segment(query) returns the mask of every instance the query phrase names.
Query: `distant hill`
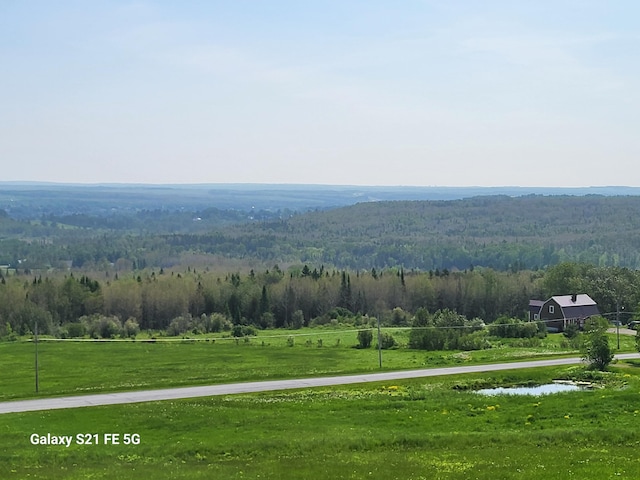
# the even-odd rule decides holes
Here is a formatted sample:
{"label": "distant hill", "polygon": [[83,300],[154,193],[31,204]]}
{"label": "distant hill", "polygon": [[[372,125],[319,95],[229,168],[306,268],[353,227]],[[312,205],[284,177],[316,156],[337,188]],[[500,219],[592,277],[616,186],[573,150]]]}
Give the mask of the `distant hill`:
{"label": "distant hill", "polygon": [[130,213],[144,210],[187,211],[194,212],[208,208],[248,212],[264,210],[272,212],[322,210],[351,205],[358,203],[397,200],[451,200],[481,196],[505,195],[514,197],[533,194],[542,195],[564,195],[581,196],[595,194],[609,196],[618,195],[640,195],[640,187],[595,187],[573,188],[515,187],[412,187],[307,185],[233,184],[157,185],[123,184],[108,184],[100,185],[0,182],[0,208],[15,218],[39,218],[44,215],[61,215],[84,214],[95,216],[104,216],[116,213]]}
{"label": "distant hill", "polygon": [[309,212],[281,221],[263,222],[238,226],[209,235],[188,238],[176,237],[172,241],[207,251],[222,251],[229,255],[256,256],[264,260],[284,259],[317,264],[322,263],[351,268],[379,268],[402,265],[406,268],[433,269],[451,268],[464,269],[474,266],[485,266],[502,269],[540,268],[566,260],[578,261],[603,266],[618,265],[636,268],[640,266],[640,197],[570,196],[550,196],[531,195],[522,197],[486,196],[450,201],[407,201],[364,203],[321,212]]}
{"label": "distant hill", "polygon": [[[116,263],[140,268],[188,263],[192,257],[203,263],[215,256],[233,260],[234,265],[264,263],[326,265],[340,268],[365,269],[402,266],[407,269],[466,269],[484,266],[502,270],[537,269],[568,260],[603,266],[640,267],[640,195],[595,195],[595,191],[632,193],[639,189],[627,188],[571,189],[572,195],[525,194],[529,189],[508,188],[478,189],[485,193],[508,190],[509,194],[475,196],[448,200],[415,200],[406,196],[463,196],[477,191],[471,188],[422,188],[250,185],[146,186],[121,185],[109,186],[0,185],[0,264],[15,265],[36,269],[68,265],[101,269]],[[560,189],[544,189],[548,193]],[[383,198],[397,196],[393,201]]]}

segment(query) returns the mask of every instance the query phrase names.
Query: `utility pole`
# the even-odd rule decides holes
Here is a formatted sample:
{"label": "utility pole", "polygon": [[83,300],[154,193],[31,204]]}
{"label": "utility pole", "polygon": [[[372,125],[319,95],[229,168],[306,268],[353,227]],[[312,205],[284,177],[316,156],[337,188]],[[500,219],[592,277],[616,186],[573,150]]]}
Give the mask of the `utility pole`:
{"label": "utility pole", "polygon": [[620,333],[619,331],[620,327],[620,321],[619,319],[620,315],[620,311],[619,300],[616,300],[616,322],[617,342],[617,348],[619,351],[620,347]]}
{"label": "utility pole", "polygon": [[378,344],[379,362],[379,366],[381,370],[382,368],[382,361],[381,340],[381,334],[380,323],[379,314],[377,317],[377,326]]}
{"label": "utility pole", "polygon": [[38,323],[36,319],[35,322],[35,327],[34,331],[35,335],[35,392],[37,393],[39,392],[39,388],[38,365]]}

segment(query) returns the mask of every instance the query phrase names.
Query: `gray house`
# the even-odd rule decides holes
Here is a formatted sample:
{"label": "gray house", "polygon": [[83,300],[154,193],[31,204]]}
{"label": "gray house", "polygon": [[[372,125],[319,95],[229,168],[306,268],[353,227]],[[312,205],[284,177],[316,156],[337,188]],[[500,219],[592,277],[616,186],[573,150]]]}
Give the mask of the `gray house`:
{"label": "gray house", "polygon": [[529,308],[530,320],[535,320],[544,321],[549,330],[554,331],[562,332],[568,324],[573,323],[577,324],[581,328],[584,326],[584,322],[590,317],[599,315],[599,311],[596,303],[588,294],[574,294],[566,295],[554,296],[545,301],[534,300],[530,301]]}
{"label": "gray house", "polygon": [[530,300],[529,305],[529,321],[536,321],[540,320],[540,312],[541,308],[545,302],[546,301],[540,300]]}

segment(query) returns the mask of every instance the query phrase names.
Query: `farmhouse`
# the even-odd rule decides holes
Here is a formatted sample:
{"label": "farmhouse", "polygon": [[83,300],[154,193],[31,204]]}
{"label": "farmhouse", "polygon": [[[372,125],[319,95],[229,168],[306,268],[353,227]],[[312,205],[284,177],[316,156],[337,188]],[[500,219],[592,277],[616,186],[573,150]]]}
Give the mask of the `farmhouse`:
{"label": "farmhouse", "polygon": [[536,321],[540,320],[540,312],[541,308],[545,302],[546,301],[540,300],[530,300],[529,305],[529,321]]}
{"label": "farmhouse", "polygon": [[548,329],[552,331],[563,331],[569,323],[575,323],[582,328],[586,319],[599,314],[596,302],[586,294],[573,294],[567,295],[554,296],[545,301],[535,300],[531,300],[529,304],[529,313],[531,321],[544,321]]}

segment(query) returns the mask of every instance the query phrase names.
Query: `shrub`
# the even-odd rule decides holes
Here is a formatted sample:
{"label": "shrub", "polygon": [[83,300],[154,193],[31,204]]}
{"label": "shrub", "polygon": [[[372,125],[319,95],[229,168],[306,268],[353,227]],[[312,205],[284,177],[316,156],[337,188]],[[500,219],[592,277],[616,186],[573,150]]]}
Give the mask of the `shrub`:
{"label": "shrub", "polygon": [[564,330],[563,334],[566,338],[571,339],[573,339],[577,337],[579,333],[579,328],[577,324],[575,323],[569,323]]}
{"label": "shrub", "polygon": [[76,323],[69,323],[65,325],[66,335],[70,338],[78,338],[83,337],[86,333],[86,329],[83,323],[78,322]]}
{"label": "shrub", "polygon": [[538,324],[531,322],[524,322],[515,318],[499,317],[489,328],[490,334],[497,337],[506,338],[532,338],[538,334]]}
{"label": "shrub", "polygon": [[330,319],[335,319],[347,317],[352,317],[353,313],[349,310],[345,308],[341,307],[336,307],[334,308],[328,312]]}
{"label": "shrub", "polygon": [[121,331],[121,326],[119,320],[115,317],[104,317],[99,324],[99,332],[102,338],[113,338]]}
{"label": "shrub", "polygon": [[304,324],[304,316],[302,310],[297,310],[293,312],[291,319],[291,327],[295,329],[301,329]]}
{"label": "shrub", "polygon": [[17,341],[18,338],[16,334],[13,330],[10,323],[6,321],[5,334],[6,335],[5,339],[9,341]]}
{"label": "shrub", "polygon": [[140,328],[138,323],[135,318],[131,317],[124,322],[123,329],[123,336],[127,338],[134,338],[140,333]]}
{"label": "shrub", "polygon": [[319,316],[311,320],[310,325],[311,326],[321,326],[326,325],[330,323],[332,319],[328,314],[323,315]]}
{"label": "shrub", "polygon": [[390,321],[391,325],[398,326],[408,326],[410,319],[409,315],[400,307],[397,307],[392,310]]}
{"label": "shrub", "polygon": [[479,350],[491,348],[491,344],[487,339],[487,332],[484,330],[480,330],[460,337],[458,343],[458,349],[467,351],[472,350]]}
{"label": "shrub", "polygon": [[486,330],[478,330],[468,334],[468,329],[461,329],[426,327],[428,328],[415,328],[411,330],[409,338],[409,347],[414,349],[429,350],[433,351],[438,350],[475,350],[492,348],[486,337]]}
{"label": "shrub", "polygon": [[113,338],[121,332],[121,325],[119,319],[115,316],[108,317],[97,314],[96,315],[84,316],[80,318],[86,329],[87,334],[92,338]]}
{"label": "shrub", "polygon": [[608,326],[608,322],[601,318],[592,318],[587,321],[581,349],[583,359],[588,362],[590,367],[601,371],[606,369],[609,364],[613,359],[614,355],[609,345],[609,341],[606,332]]}
{"label": "shrub", "polygon": [[243,325],[235,325],[232,329],[232,333],[231,331],[232,336],[237,338],[241,337],[254,336],[256,335],[256,331],[254,327]]}
{"label": "shrub", "polygon": [[191,330],[193,327],[193,320],[190,314],[182,315],[173,319],[169,325],[167,329],[167,334],[170,336],[177,336],[181,335],[186,332]]}
{"label": "shrub", "polygon": [[394,338],[391,334],[384,332],[382,332],[380,336],[379,343],[379,347],[382,349],[389,349],[395,347],[397,344]]}
{"label": "shrub", "polygon": [[428,327],[426,328],[415,328],[411,330],[408,343],[410,348],[425,350],[443,350],[445,346],[446,340],[445,334],[443,330],[436,329],[435,327]]}
{"label": "shrub", "polygon": [[370,347],[372,343],[373,338],[373,334],[371,330],[359,330],[357,336],[358,343],[357,347],[360,348],[365,349]]}
{"label": "shrub", "polygon": [[266,312],[261,315],[261,316],[258,323],[260,327],[260,328],[265,329],[273,327],[275,324],[275,319],[274,315],[270,312]]}
{"label": "shrub", "polygon": [[210,315],[208,322],[208,328],[204,331],[211,332],[215,332],[228,331],[232,329],[232,325],[228,318],[222,314],[218,313],[214,313]]}

